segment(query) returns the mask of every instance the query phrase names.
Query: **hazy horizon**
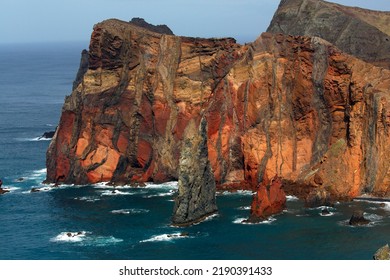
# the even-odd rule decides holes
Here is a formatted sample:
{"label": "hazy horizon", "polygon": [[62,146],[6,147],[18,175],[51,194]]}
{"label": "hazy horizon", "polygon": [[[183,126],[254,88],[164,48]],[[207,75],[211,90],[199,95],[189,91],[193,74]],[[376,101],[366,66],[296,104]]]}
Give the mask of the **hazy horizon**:
{"label": "hazy horizon", "polygon": [[[165,24],[169,26],[176,35],[195,37],[232,37],[241,43],[253,41],[266,30],[280,2],[279,0],[213,0],[190,0],[185,2],[177,0],[160,1],[156,0],[70,0],[66,1],[52,0],[29,1],[25,0],[3,0],[2,10],[0,12],[0,32],[2,36],[1,44],[52,42],[89,42],[91,32],[94,24],[110,18],[117,18],[121,20],[128,21],[135,17],[143,18],[148,22],[156,25]],[[330,2],[376,10],[390,11],[390,2],[386,0],[369,1],[365,0],[335,0]]]}

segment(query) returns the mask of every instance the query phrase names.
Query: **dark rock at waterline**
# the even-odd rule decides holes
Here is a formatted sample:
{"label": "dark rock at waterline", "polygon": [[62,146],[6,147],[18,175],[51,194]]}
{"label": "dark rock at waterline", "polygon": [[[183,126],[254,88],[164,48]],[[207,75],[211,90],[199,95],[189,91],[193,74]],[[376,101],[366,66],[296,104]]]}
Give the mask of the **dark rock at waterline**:
{"label": "dark rock at waterline", "polygon": [[350,219],[349,224],[352,225],[356,226],[365,225],[370,223],[370,220],[365,218],[364,216],[364,212],[361,210],[355,210],[353,213],[352,217]]}
{"label": "dark rock at waterline", "polygon": [[305,199],[305,206],[309,208],[313,208],[323,206],[327,206],[332,207],[334,206],[334,202],[331,197],[331,196],[326,190],[322,189],[315,189],[309,193]]}
{"label": "dark rock at waterline", "polygon": [[47,131],[49,132],[44,132],[42,136],[38,138],[41,139],[50,139],[54,137],[56,131]]}
{"label": "dark rock at waterline", "polygon": [[9,190],[6,190],[0,187],[0,195],[4,194],[9,192]]}
{"label": "dark rock at waterline", "polygon": [[179,234],[169,234],[166,236],[170,238],[173,237],[188,237],[189,235],[189,233],[187,232],[182,232]]}
{"label": "dark rock at waterline", "polygon": [[377,250],[373,257],[374,260],[390,260],[390,249],[388,244],[386,244],[386,245],[382,247]]}
{"label": "dark rock at waterline", "polygon": [[32,188],[30,191],[31,193],[40,192],[39,188]]}
{"label": "dark rock at waterline", "polygon": [[19,182],[23,182],[25,179],[22,177],[19,178],[15,181]]}
{"label": "dark rock at waterline", "polygon": [[321,212],[321,213],[323,216],[327,216],[331,214],[328,208],[324,208]]}
{"label": "dark rock at waterline", "polygon": [[266,220],[266,218],[261,217],[254,215],[249,215],[251,216],[247,219],[242,221],[241,223],[246,224],[255,224],[260,223]]}

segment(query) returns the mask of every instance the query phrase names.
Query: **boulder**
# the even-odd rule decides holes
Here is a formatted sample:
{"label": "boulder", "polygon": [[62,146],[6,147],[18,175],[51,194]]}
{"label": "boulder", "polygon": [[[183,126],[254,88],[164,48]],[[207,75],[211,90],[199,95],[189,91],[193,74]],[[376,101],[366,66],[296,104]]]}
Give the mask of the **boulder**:
{"label": "boulder", "polygon": [[353,213],[352,217],[350,218],[349,225],[357,226],[366,225],[370,223],[370,220],[366,219],[364,216],[364,212],[361,210],[355,210]]}
{"label": "boulder", "polygon": [[328,208],[324,208],[321,212],[321,213],[323,216],[327,216],[331,214]]}
{"label": "boulder", "polygon": [[331,197],[331,196],[326,190],[322,189],[314,189],[309,193],[305,199],[305,207],[312,208],[314,208],[322,206],[326,206],[333,207],[334,203]]}
{"label": "boulder", "polygon": [[382,247],[377,250],[373,257],[374,260],[390,260],[390,249],[388,244],[386,244],[386,245]]}

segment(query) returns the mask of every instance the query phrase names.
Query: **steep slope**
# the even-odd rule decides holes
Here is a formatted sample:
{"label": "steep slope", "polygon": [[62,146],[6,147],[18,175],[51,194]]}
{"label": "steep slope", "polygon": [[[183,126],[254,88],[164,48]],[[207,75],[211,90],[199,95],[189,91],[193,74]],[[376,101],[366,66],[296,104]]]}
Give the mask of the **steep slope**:
{"label": "steep slope", "polygon": [[320,37],[330,42],[345,52],[355,56],[373,64],[390,69],[390,12],[382,12],[344,6],[320,0],[282,0],[266,32],[289,34],[290,35],[315,36]]}
{"label": "steep slope", "polygon": [[[96,25],[91,38],[88,68],[79,85],[65,101],[59,126],[47,152],[47,182],[84,184],[108,181],[117,184],[151,181],[160,182],[177,179],[181,170],[182,182],[189,182],[200,190],[199,178],[188,179],[187,174],[209,174],[205,169],[211,168],[217,188],[253,189],[266,180],[279,176],[290,193],[301,193],[303,188],[323,190],[338,198],[350,198],[365,192],[381,195],[390,195],[389,127],[390,123],[390,71],[372,65],[345,54],[324,40],[317,38],[264,33],[252,44],[240,46],[232,39],[209,39],[191,38],[160,34],[117,20],[108,20]],[[213,201],[212,186],[207,179],[206,198],[198,201]],[[206,162],[194,152],[207,144]],[[193,127],[188,131],[199,131],[199,138],[184,133],[190,123]],[[192,157],[193,172],[188,166],[179,166],[181,162],[188,162],[185,157]],[[188,199],[192,189],[187,189],[179,200]],[[212,207],[206,213],[212,213],[216,208]]]}

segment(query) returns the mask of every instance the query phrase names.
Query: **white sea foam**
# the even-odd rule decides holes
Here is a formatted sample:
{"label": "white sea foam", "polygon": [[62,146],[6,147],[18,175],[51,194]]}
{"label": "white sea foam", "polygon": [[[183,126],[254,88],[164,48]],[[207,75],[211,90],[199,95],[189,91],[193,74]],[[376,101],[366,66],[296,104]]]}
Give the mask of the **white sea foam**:
{"label": "white sea foam", "polygon": [[21,188],[13,186],[9,185],[9,186],[7,185],[5,186],[3,186],[2,189],[9,192],[13,192],[18,190]]}
{"label": "white sea foam", "polygon": [[101,195],[105,196],[109,196],[124,195],[134,195],[134,193],[120,191],[116,189],[115,190],[111,190],[103,191],[102,190]]}
{"label": "white sea foam", "polygon": [[376,201],[374,201],[370,202],[376,204],[380,205],[382,204],[384,205],[383,209],[387,211],[390,211],[390,202]]}
{"label": "white sea foam", "polygon": [[239,210],[250,210],[251,208],[251,206],[242,206],[237,208]]}
{"label": "white sea foam", "polygon": [[229,191],[217,192],[217,195],[225,195],[223,196],[228,195],[253,195],[253,192],[248,190],[239,190],[237,191],[231,192]]}
{"label": "white sea foam", "polygon": [[80,242],[84,240],[88,232],[84,231],[79,231],[81,232],[62,232],[58,235],[50,240],[52,242]]}
{"label": "white sea foam", "polygon": [[28,142],[43,141],[51,141],[52,139],[52,138],[36,137],[34,138],[16,138],[15,140],[23,142]]}
{"label": "white sea foam", "polygon": [[286,198],[287,201],[295,201],[299,200],[299,198],[295,196],[289,195],[287,195]]}
{"label": "white sea foam", "polygon": [[85,231],[81,231],[79,232],[62,232],[58,235],[50,240],[52,242],[66,242],[77,243],[81,245],[82,246],[96,246],[98,247],[112,245],[116,243],[121,242],[124,240],[122,239],[116,238],[112,236],[95,236],[90,232]]}
{"label": "white sea foam", "polygon": [[164,183],[161,184],[147,183],[144,188],[149,189],[177,189],[178,187],[178,182],[176,181],[173,181]]}
{"label": "white sea foam", "polygon": [[29,176],[36,178],[36,177],[40,177],[44,175],[46,175],[47,171],[47,170],[48,169],[44,168],[42,169],[41,169],[33,171],[31,175]]}
{"label": "white sea foam", "polygon": [[123,242],[123,239],[112,237],[114,236],[98,236],[96,237],[90,237],[85,240],[86,241],[82,243],[82,245],[89,246],[101,247],[106,246],[114,245],[117,243]]}
{"label": "white sea foam", "polygon": [[321,212],[319,215],[323,217],[328,217],[336,215],[335,214],[335,212],[330,212],[325,214]]}
{"label": "white sea foam", "polygon": [[147,213],[151,210],[143,209],[120,209],[118,210],[112,210],[111,213],[116,214],[126,214],[124,215],[133,214],[138,214]]}
{"label": "white sea foam", "polygon": [[233,223],[237,224],[250,225],[268,224],[270,224],[277,220],[276,219],[276,218],[272,216],[270,217],[266,220],[256,223],[244,223],[245,220],[247,220],[247,218],[236,218],[234,221],[233,219]]}
{"label": "white sea foam", "polygon": [[77,197],[73,199],[83,201],[89,202],[93,202],[100,201],[101,199],[97,197],[90,196],[87,196],[83,197]]}
{"label": "white sea foam", "polygon": [[168,193],[162,193],[147,195],[143,196],[143,198],[149,198],[160,197],[171,196],[174,194],[170,192],[166,192]]}
{"label": "white sea foam", "polygon": [[189,236],[187,235],[182,235],[182,233],[176,232],[177,233],[165,234],[152,236],[151,238],[144,240],[140,241],[140,243],[151,242],[171,242],[174,240],[178,239],[189,238]]}

